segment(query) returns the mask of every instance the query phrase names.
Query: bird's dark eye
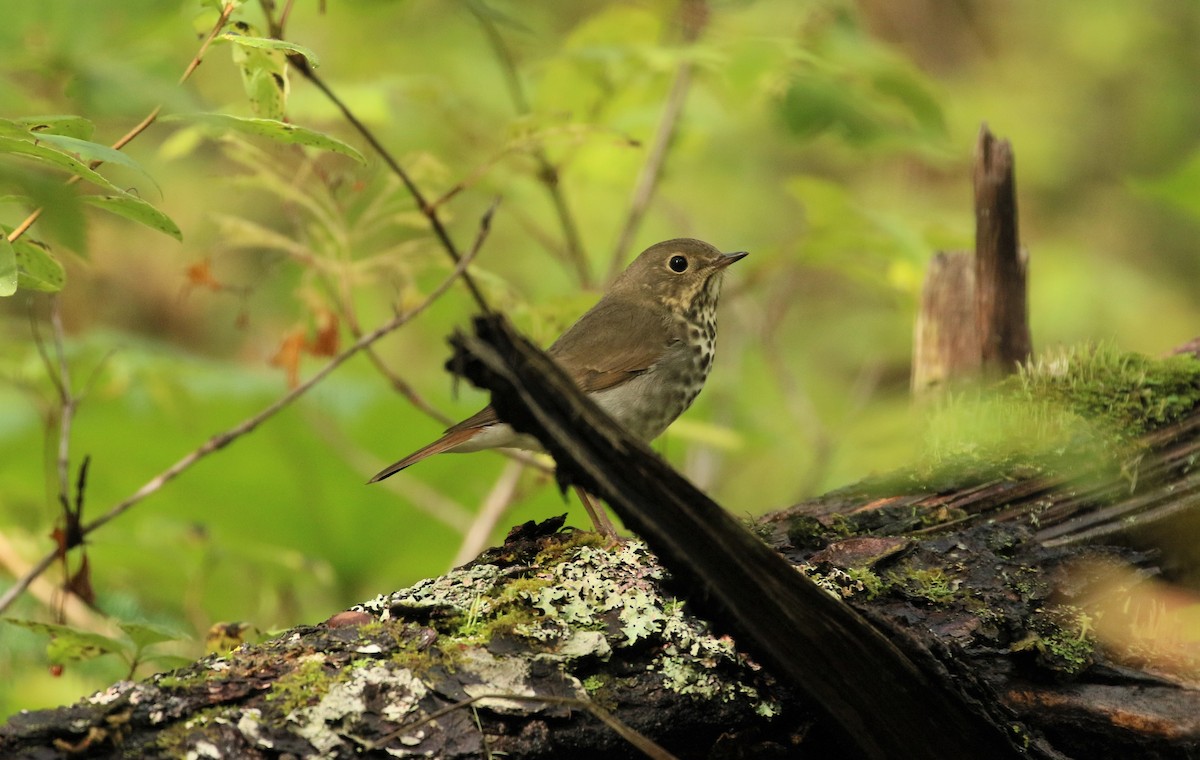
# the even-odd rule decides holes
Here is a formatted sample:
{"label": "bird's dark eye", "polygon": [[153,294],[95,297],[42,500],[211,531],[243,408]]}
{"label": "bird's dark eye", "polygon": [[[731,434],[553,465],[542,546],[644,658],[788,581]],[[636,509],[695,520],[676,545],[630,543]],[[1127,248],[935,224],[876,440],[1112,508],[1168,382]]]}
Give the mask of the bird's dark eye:
{"label": "bird's dark eye", "polygon": [[668,264],[671,270],[677,273],[683,273],[688,267],[688,262],[687,258],[681,255],[675,255],[670,259]]}

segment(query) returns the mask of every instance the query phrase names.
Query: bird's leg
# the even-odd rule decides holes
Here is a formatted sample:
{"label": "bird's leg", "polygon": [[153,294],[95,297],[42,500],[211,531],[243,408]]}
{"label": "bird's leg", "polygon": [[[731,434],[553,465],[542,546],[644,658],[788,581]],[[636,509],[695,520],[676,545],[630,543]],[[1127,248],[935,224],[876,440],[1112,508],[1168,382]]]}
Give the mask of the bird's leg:
{"label": "bird's leg", "polygon": [[575,490],[592,522],[594,527],[598,533],[614,542],[619,542],[620,538],[602,506],[593,500],[591,496],[581,488],[575,486]]}

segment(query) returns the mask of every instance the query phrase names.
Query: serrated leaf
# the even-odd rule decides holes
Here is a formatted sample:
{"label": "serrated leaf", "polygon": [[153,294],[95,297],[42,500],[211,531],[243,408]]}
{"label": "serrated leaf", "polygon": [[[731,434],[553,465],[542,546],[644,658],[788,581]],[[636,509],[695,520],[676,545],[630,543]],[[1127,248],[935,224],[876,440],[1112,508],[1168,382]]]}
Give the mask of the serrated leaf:
{"label": "serrated leaf", "polygon": [[271,119],[240,117],[216,113],[202,113],[185,116],[166,117],[167,120],[186,118],[208,126],[226,130],[231,130],[262,137],[286,144],[296,144],[336,152],[347,156],[361,163],[366,163],[365,158],[356,149],[337,139],[310,129]]}
{"label": "serrated leaf", "polygon": [[163,642],[181,640],[185,638],[182,634],[166,627],[147,623],[122,622],[117,624],[139,650]]}
{"label": "serrated leaf", "polygon": [[51,664],[63,664],[69,662],[91,659],[106,654],[127,654],[129,645],[113,638],[69,626],[7,618],[5,622],[24,628],[38,634],[49,636],[51,640],[47,646],[47,656]]}
{"label": "serrated leaf", "polygon": [[41,144],[0,135],[0,154],[6,153],[24,156],[39,162],[65,171],[106,189],[121,193],[121,189],[77,159],[67,154]]}
{"label": "serrated leaf", "polygon": [[162,211],[142,199],[128,193],[117,195],[83,195],[82,200],[97,207],[139,223],[173,237],[177,240],[182,240],[182,233],[174,221]]}
{"label": "serrated leaf", "polygon": [[12,295],[16,292],[18,285],[18,268],[15,249],[5,235],[0,235],[0,297],[7,297]]}
{"label": "serrated leaf", "polygon": [[225,40],[237,45],[297,54],[303,56],[314,69],[320,65],[316,55],[311,49],[294,43],[276,39],[244,35],[237,32],[226,32],[219,35],[218,39]]}
{"label": "serrated leaf", "polygon": [[22,237],[13,244],[18,268],[18,286],[23,289],[45,292],[58,292],[65,286],[65,269],[44,244]]}
{"label": "serrated leaf", "polygon": [[89,120],[79,116],[71,115],[53,115],[47,116],[22,117],[16,121],[26,130],[39,135],[53,134],[70,137],[82,140],[89,140],[94,132],[94,124]]}
{"label": "serrated leaf", "polygon": [[37,139],[55,146],[65,151],[75,154],[82,160],[89,162],[98,160],[107,163],[121,165],[138,173],[151,182],[157,190],[158,186],[140,164],[124,153],[105,145],[64,135],[52,134],[38,135]]}

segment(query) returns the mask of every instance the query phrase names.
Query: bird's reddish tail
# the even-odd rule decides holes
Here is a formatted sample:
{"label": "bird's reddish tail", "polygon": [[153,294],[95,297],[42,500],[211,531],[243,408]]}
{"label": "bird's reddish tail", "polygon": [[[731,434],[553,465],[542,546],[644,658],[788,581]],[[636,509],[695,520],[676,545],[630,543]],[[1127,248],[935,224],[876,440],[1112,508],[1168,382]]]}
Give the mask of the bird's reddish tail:
{"label": "bird's reddish tail", "polygon": [[449,431],[439,439],[383,469],[368,481],[368,483],[378,482],[428,457],[451,450],[469,440],[479,432],[479,428],[467,428]]}

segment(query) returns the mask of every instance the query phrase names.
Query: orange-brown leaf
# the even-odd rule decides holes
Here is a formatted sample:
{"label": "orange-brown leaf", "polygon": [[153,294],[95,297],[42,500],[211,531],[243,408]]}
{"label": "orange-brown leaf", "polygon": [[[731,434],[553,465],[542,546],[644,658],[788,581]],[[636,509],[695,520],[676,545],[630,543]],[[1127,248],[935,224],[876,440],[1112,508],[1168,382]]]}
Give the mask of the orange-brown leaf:
{"label": "orange-brown leaf", "polygon": [[316,326],[316,332],[313,338],[308,344],[308,351],[315,356],[333,356],[337,354],[339,343],[339,321],[336,315],[327,309],[321,309],[315,314]]}
{"label": "orange-brown leaf", "polygon": [[305,335],[303,329],[297,328],[289,332],[284,338],[277,352],[270,360],[270,364],[284,369],[287,373],[288,385],[293,388],[299,384],[299,366],[302,353],[305,346]]}

